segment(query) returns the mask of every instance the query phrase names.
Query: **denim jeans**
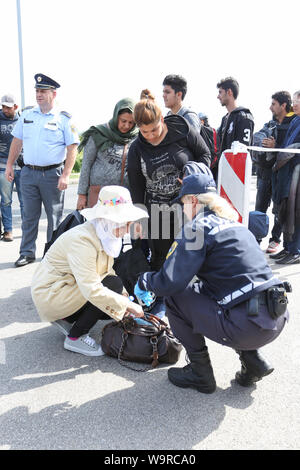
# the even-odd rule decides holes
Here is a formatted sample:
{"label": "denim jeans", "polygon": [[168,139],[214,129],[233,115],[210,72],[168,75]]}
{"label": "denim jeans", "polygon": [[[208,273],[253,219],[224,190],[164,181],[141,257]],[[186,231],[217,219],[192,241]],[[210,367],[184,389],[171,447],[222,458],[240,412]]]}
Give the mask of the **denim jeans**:
{"label": "denim jeans", "polygon": [[255,210],[258,211],[265,213],[267,212],[267,210],[271,203],[272,187],[272,183],[271,179],[267,179],[259,177],[257,177],[257,192],[256,197]]}
{"label": "denim jeans", "polygon": [[[256,197],[255,210],[266,213],[268,208],[271,203],[272,187],[272,183],[271,179],[266,179],[257,176],[257,193]],[[277,213],[274,217],[274,224],[271,233],[271,237],[268,242],[274,241],[280,243],[280,239],[282,231],[282,227],[278,219]]]}
{"label": "denim jeans", "polygon": [[5,169],[0,167],[0,192],[2,221],[4,227],[4,231],[8,232],[12,231],[12,201],[13,187],[14,183],[16,186],[21,212],[21,217],[23,212],[23,204],[20,187],[20,176],[21,170],[15,170],[15,180],[11,183],[6,179],[5,174]]}
{"label": "denim jeans", "polygon": [[286,248],[289,253],[294,254],[300,254],[300,223],[299,225],[295,227],[295,232],[294,232],[292,240],[286,243]]}

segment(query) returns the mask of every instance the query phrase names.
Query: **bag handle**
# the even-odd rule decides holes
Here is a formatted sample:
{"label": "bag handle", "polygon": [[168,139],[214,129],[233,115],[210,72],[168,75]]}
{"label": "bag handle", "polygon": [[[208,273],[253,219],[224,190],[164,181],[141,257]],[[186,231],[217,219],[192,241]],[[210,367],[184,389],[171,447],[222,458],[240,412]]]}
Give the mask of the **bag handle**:
{"label": "bag handle", "polygon": [[148,366],[141,368],[137,368],[133,366],[128,365],[125,361],[121,359],[121,357],[128,335],[128,334],[125,330],[122,334],[122,341],[118,354],[118,362],[123,366],[131,370],[138,372],[145,372],[151,369],[156,367],[159,363],[158,359],[157,338],[156,336],[151,337],[150,342],[152,346],[153,350],[153,360],[150,366]]}
{"label": "bag handle", "polygon": [[128,145],[127,142],[124,146],[122,158],[121,175],[121,177],[120,182],[122,186],[123,184],[125,169],[127,155],[127,151]]}
{"label": "bag handle", "polygon": [[168,325],[162,320],[158,317],[152,314],[150,314],[144,313],[144,315],[143,319],[152,323],[155,327],[159,328],[161,326],[168,328]]}

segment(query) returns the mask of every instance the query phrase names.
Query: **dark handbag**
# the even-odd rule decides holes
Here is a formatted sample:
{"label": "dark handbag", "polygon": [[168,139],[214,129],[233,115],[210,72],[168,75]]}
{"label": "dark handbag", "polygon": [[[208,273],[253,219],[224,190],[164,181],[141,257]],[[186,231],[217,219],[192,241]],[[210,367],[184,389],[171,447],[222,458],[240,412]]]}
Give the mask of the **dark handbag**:
{"label": "dark handbag", "polygon": [[[126,317],[120,321],[114,321],[106,325],[102,331],[101,346],[104,352],[109,356],[118,358],[120,364],[124,365],[130,369],[137,371],[145,371],[155,367],[160,363],[166,363],[173,364],[177,362],[182,349],[182,345],[174,336],[168,325],[157,317],[149,315],[143,319],[148,323],[143,324],[139,324],[134,318]],[[134,368],[123,362],[124,361],[152,364],[151,366],[141,369]]]}

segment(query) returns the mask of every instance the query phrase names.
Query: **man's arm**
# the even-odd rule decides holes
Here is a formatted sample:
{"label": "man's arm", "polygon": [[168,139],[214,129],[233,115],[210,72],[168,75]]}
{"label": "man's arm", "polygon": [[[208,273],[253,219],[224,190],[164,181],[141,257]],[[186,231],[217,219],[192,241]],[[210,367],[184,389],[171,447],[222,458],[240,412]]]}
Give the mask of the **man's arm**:
{"label": "man's arm", "polygon": [[21,152],[23,144],[22,140],[15,137],[14,137],[11,143],[6,168],[5,175],[6,179],[10,182],[12,182],[14,178],[14,174],[13,165],[14,163],[17,159]]}
{"label": "man's arm", "polygon": [[66,189],[69,183],[69,177],[74,166],[76,158],[78,144],[72,144],[68,146],[67,147],[66,159],[63,172],[59,179],[57,188],[62,191]]}

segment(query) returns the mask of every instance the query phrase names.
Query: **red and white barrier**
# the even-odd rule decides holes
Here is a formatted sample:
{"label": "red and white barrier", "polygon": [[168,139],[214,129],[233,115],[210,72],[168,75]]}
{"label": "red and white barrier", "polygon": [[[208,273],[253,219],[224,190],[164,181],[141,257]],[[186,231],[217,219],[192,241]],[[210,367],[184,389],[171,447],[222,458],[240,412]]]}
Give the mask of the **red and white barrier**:
{"label": "red and white barrier", "polygon": [[219,195],[227,199],[239,214],[239,221],[248,227],[251,181],[252,167],[252,160],[246,146],[238,142],[234,142],[231,149],[223,152],[219,161],[218,180],[218,191]]}

